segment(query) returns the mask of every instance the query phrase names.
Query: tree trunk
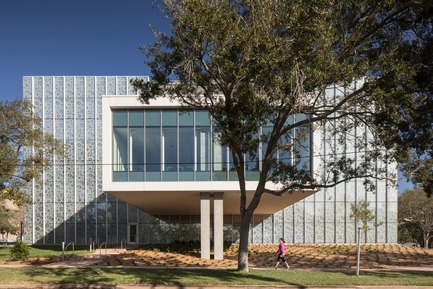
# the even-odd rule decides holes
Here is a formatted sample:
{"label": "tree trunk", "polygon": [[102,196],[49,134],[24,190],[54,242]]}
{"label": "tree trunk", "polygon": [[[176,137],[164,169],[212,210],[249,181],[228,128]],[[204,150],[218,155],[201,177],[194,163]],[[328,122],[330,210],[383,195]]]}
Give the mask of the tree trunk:
{"label": "tree trunk", "polygon": [[251,217],[249,213],[245,212],[245,213],[242,217],[241,221],[240,234],[240,239],[238,257],[238,271],[247,272],[249,271],[248,264],[248,249],[249,229],[249,225]]}
{"label": "tree trunk", "polygon": [[429,248],[429,244],[430,240],[432,237],[431,235],[430,237],[430,232],[425,233],[427,232],[425,232],[423,235],[424,243],[424,248],[427,249]]}

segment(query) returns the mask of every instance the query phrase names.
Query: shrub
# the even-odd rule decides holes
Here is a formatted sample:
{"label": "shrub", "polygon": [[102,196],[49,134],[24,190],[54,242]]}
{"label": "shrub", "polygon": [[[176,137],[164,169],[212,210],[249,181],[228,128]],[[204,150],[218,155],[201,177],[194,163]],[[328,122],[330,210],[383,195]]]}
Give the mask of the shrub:
{"label": "shrub", "polygon": [[12,260],[24,260],[28,259],[29,255],[29,249],[26,243],[22,242],[23,241],[19,241],[15,243],[15,244],[10,250],[10,256]]}

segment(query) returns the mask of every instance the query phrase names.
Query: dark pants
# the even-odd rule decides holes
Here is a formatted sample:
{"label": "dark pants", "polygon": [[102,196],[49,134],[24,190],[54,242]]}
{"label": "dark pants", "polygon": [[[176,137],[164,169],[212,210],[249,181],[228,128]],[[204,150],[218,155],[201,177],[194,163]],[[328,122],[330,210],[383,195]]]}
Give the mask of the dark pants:
{"label": "dark pants", "polygon": [[284,255],[282,254],[278,254],[277,261],[278,262],[286,262],[285,259]]}

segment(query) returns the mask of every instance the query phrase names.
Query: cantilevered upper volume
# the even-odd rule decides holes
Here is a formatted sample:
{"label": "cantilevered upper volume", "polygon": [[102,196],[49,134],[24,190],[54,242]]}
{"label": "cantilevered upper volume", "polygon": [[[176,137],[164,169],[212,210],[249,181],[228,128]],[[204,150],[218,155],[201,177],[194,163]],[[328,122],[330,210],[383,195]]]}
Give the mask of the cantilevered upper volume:
{"label": "cantilevered upper volume", "polygon": [[[229,149],[218,144],[212,135],[213,125],[207,112],[203,110],[194,110],[186,112],[173,102],[163,98],[154,99],[147,105],[141,104],[135,96],[102,96],[103,123],[112,124],[103,126],[102,142],[104,143],[103,163],[114,165],[104,167],[103,180],[103,190],[108,193],[153,215],[168,214],[200,214],[200,192],[224,192],[224,214],[239,214],[240,202],[239,185]],[[316,190],[295,190],[280,196],[265,194],[256,210],[257,214],[272,214],[312,194]],[[262,157],[261,151],[254,161],[249,161],[245,169],[247,177],[247,199],[252,198],[256,188]],[[309,142],[304,152],[304,162],[313,163]],[[280,185],[268,182],[267,189],[278,190]],[[287,162],[293,162],[292,156],[288,156]]]}

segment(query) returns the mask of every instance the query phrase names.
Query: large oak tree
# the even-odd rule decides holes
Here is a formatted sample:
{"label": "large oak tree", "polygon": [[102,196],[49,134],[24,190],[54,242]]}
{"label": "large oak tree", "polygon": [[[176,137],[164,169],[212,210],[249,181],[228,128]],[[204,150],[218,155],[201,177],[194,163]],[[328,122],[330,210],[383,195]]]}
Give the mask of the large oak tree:
{"label": "large oak tree", "polygon": [[[402,25],[413,11],[423,6],[422,1],[330,0],[308,1],[238,0],[164,0],[162,8],[172,29],[164,33],[155,30],[156,42],[143,47],[153,78],[148,83],[138,79],[133,83],[140,92],[140,99],[145,103],[159,96],[171,97],[187,107],[207,109],[218,129],[215,133],[219,141],[230,148],[239,180],[241,225],[238,270],[248,271],[248,235],[251,218],[263,194],[281,195],[296,189],[316,189],[333,186],[354,178],[364,178],[367,186],[369,178],[381,178],[384,172],[375,164],[389,161],[390,152],[379,148],[382,144],[377,137],[384,123],[393,123],[378,119],[377,111],[383,111],[388,102],[383,91],[392,90],[386,80],[391,71],[396,72],[403,82],[410,72],[407,62],[398,57],[398,50],[409,41],[406,34],[409,28]],[[289,133],[295,128],[317,129],[326,127],[328,135],[333,135],[335,140],[343,139],[356,126],[366,126],[373,137],[355,144],[356,149],[363,151],[362,157],[356,160],[347,155],[335,153],[327,158],[320,171],[313,171],[279,161],[275,157],[277,151],[294,151],[302,141],[303,133],[295,137]],[[252,199],[247,203],[245,169],[246,155],[254,159],[260,143],[266,143],[259,180]],[[325,95],[325,88],[335,86],[340,92],[330,100]],[[270,133],[258,138],[259,127],[266,123],[272,125]],[[283,184],[279,191],[267,189],[268,181]],[[307,116],[292,122],[287,120],[296,113]],[[393,139],[388,134],[386,140]]]}

